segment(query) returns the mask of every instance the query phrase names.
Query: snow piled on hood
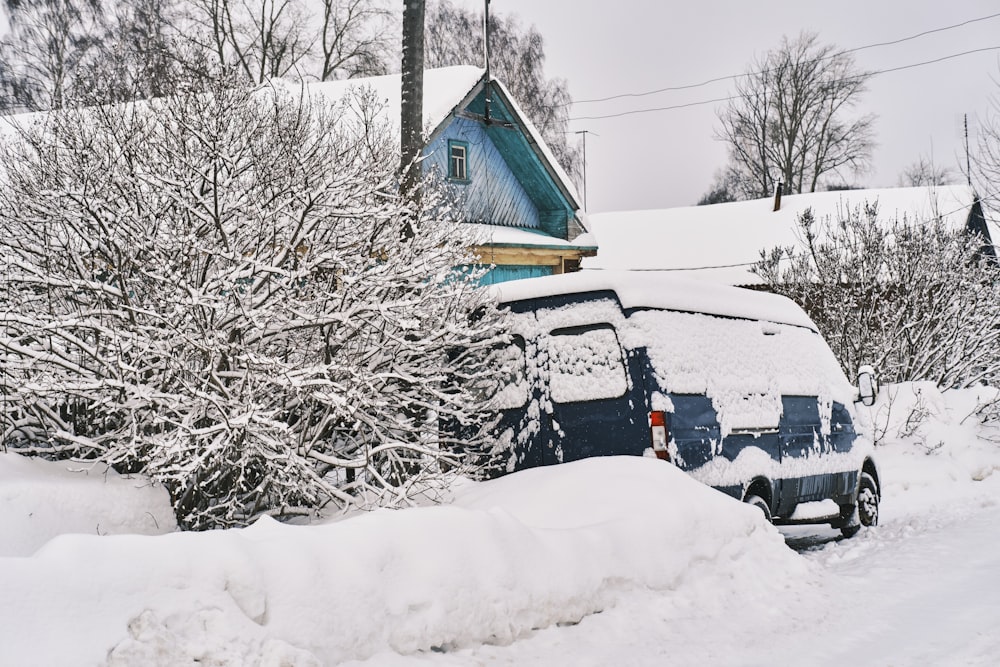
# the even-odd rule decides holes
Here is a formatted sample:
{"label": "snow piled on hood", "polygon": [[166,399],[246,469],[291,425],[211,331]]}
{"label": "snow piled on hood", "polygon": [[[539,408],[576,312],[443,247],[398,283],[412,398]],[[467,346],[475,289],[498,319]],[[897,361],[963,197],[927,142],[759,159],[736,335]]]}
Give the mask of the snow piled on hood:
{"label": "snow piled on hood", "polygon": [[264,518],[248,529],[192,534],[104,537],[76,535],[58,536],[33,556],[0,560],[0,580],[5,602],[0,608],[0,624],[8,630],[3,653],[20,664],[181,664],[196,660],[227,665],[317,665],[364,658],[386,651],[406,653],[487,642],[507,643],[538,628],[576,620],[614,605],[624,592],[637,588],[668,591],[684,587],[695,574],[723,576],[731,587],[757,589],[776,567],[784,578],[806,576],[807,569],[757,511],[703,486],[664,462],[636,457],[589,460],[519,473],[494,481],[464,485],[451,505],[375,512],[324,525],[289,526]]}

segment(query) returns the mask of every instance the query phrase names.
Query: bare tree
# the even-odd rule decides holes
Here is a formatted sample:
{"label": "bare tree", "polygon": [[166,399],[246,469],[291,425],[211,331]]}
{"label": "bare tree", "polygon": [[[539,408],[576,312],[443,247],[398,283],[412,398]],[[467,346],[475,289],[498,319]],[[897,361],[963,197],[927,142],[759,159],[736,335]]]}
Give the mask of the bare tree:
{"label": "bare tree", "polygon": [[210,78],[213,64],[205,60],[192,46],[180,27],[182,13],[180,0],[136,0],[132,2],[115,4],[105,18],[105,31],[95,49],[94,55],[78,74],[73,95],[85,103],[100,104],[154,98],[191,91]]}
{"label": "bare tree", "polygon": [[387,73],[392,40],[389,25],[392,15],[381,0],[197,0],[189,0],[188,22],[192,29],[184,33],[221,69],[233,68],[252,82],[261,82],[274,77],[293,76],[327,80]]}
{"label": "bare tree", "polygon": [[20,0],[5,0],[10,32],[0,43],[0,113],[43,110],[64,107],[78,73],[95,51],[101,36],[102,6],[100,0],[42,0],[35,2]]}
{"label": "bare tree", "polygon": [[393,18],[392,14],[381,2],[370,0],[320,0],[318,13],[320,17],[319,52],[318,69],[309,73],[323,81],[337,79],[382,75],[388,73],[392,39],[389,25]]}
{"label": "bare tree", "polygon": [[950,168],[937,166],[932,159],[921,156],[918,160],[906,167],[900,175],[899,180],[899,185],[905,187],[925,187],[946,185],[953,182],[956,173]]}
{"label": "bare tree", "polygon": [[971,165],[972,177],[975,182],[979,194],[984,204],[996,214],[1000,214],[1000,97],[994,96],[991,101],[991,107],[986,120],[980,128],[978,136],[978,150]]}
{"label": "bare tree", "polygon": [[[544,71],[545,57],[543,37],[535,27],[524,28],[516,15],[490,14],[491,66],[494,75],[506,85],[539,131],[561,165],[572,177],[577,178],[583,173],[581,151],[567,140],[569,111],[572,101],[566,81],[558,78],[547,78]],[[430,68],[466,64],[482,65],[484,60],[483,31],[483,14],[455,6],[448,0],[441,0],[428,6],[426,26],[426,66]]]}
{"label": "bare tree", "polygon": [[942,220],[883,219],[874,201],[830,219],[817,220],[809,209],[800,218],[801,245],[769,251],[755,269],[771,290],[791,298],[808,311],[850,377],[863,363],[875,366],[881,377],[890,382],[929,380],[943,388],[964,387],[1000,381],[1000,359],[995,352],[1000,341],[1000,284],[993,252],[978,235],[948,229]]}
{"label": "bare tree", "polygon": [[868,168],[872,147],[873,115],[852,116],[852,110],[871,75],[857,69],[851,56],[836,50],[834,46],[819,44],[817,34],[803,33],[795,41],[784,38],[780,47],[754,60],[744,77],[737,81],[734,97],[718,114],[721,125],[716,138],[728,144],[730,166],[738,176],[740,193],[746,198],[771,196],[777,182],[781,182],[786,192],[814,192],[823,178],[838,175],[843,179],[844,172],[859,173]]}
{"label": "bare tree", "polygon": [[311,48],[312,39],[307,29],[308,19],[302,0],[261,0],[255,3],[248,0],[189,0],[190,20],[194,27],[188,36],[207,54],[212,54],[222,69],[231,68],[239,72],[249,81],[259,83],[271,78],[300,73],[300,66]]}
{"label": "bare tree", "polygon": [[[331,502],[336,506],[405,503],[441,482],[441,462],[463,463],[448,447],[460,431],[467,452],[486,440],[478,385],[497,375],[486,359],[497,338],[499,314],[476,284],[481,271],[454,268],[473,265],[469,226],[440,221],[429,183],[423,209],[396,193],[398,148],[371,95],[360,93],[334,108],[314,104],[280,88],[257,91],[242,79],[215,83],[205,95],[172,96],[146,104],[110,105],[58,112],[26,128],[0,151],[0,260],[5,281],[0,294],[0,381],[3,445],[28,453],[99,458],[119,468],[144,472],[168,487],[181,525],[196,528],[244,524],[262,513],[294,515]],[[436,417],[456,426],[439,432]]]}

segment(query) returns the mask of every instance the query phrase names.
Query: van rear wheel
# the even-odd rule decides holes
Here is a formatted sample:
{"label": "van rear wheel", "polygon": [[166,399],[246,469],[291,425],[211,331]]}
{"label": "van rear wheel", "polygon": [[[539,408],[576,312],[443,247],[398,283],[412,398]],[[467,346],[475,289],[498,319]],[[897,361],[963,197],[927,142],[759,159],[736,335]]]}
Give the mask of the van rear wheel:
{"label": "van rear wheel", "polygon": [[760,509],[768,522],[772,521],[771,511],[766,501],[758,495],[749,495],[744,498],[744,502]]}
{"label": "van rear wheel", "polygon": [[876,526],[878,522],[880,497],[878,489],[874,479],[868,472],[862,472],[859,485],[859,490],[857,502],[858,514],[860,524],[867,527]]}

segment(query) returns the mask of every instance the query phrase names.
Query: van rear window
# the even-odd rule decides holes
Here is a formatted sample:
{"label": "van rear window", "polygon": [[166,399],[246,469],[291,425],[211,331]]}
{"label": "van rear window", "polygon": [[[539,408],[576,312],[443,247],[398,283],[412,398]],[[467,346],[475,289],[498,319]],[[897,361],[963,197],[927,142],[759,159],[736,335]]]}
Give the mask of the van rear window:
{"label": "van rear window", "polygon": [[554,330],[549,337],[549,368],[550,374],[549,387],[552,400],[558,403],[580,402],[616,398],[624,395],[627,389],[627,381],[621,346],[614,328],[609,325],[596,325]]}

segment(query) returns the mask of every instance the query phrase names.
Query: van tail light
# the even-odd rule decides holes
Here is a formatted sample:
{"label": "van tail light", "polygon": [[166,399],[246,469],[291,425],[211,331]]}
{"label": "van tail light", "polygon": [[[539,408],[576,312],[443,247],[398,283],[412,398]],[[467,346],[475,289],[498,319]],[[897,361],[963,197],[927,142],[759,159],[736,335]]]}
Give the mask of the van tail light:
{"label": "van tail light", "polygon": [[649,416],[650,422],[652,448],[657,458],[668,461],[670,460],[668,449],[668,434],[666,424],[666,416],[664,411],[652,411]]}

